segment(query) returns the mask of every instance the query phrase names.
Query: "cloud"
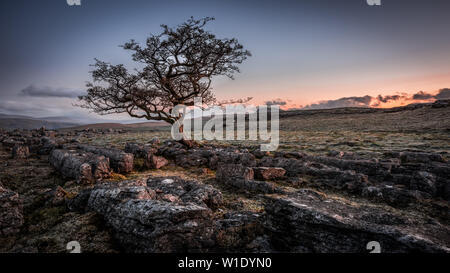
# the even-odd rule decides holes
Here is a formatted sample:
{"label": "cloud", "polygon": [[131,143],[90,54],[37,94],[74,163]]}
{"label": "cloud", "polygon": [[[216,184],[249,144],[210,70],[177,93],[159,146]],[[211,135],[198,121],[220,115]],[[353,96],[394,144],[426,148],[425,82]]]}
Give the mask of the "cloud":
{"label": "cloud", "polygon": [[34,103],[16,101],[8,100],[4,100],[0,102],[0,110],[2,113],[15,114],[29,114],[35,112],[33,111],[38,111],[42,109],[40,105],[32,104]]}
{"label": "cloud", "polygon": [[331,100],[323,101],[303,107],[303,109],[328,109],[332,108],[349,107],[370,107],[370,104],[373,99],[373,97],[366,95],[367,96],[357,97],[346,97],[334,100]]}
{"label": "cloud", "polygon": [[434,98],[434,96],[432,94],[424,92],[425,91],[421,91],[417,93],[412,96],[412,99],[415,100],[428,100]]}
{"label": "cloud", "polygon": [[215,104],[215,105],[220,106],[222,106],[230,104],[244,104],[252,100],[254,98],[252,97],[246,97],[244,98],[236,99],[232,99],[220,101]]}
{"label": "cloud", "polygon": [[267,101],[266,100],[265,105],[269,106],[274,105],[284,106],[287,105],[287,101],[285,101],[279,98],[269,101]]}
{"label": "cloud", "polygon": [[0,113],[10,115],[21,115],[35,118],[52,117],[56,117],[60,120],[69,119],[71,122],[80,123],[118,122],[142,122],[147,121],[142,119],[141,120],[132,118],[125,114],[114,114],[107,116],[98,116],[97,114],[89,112],[88,110],[73,106],[73,99],[65,98],[58,98],[46,99],[31,97],[26,100],[4,100],[0,101]]}
{"label": "cloud", "polygon": [[427,100],[434,99],[438,100],[443,99],[450,99],[450,88],[442,88],[444,89],[440,89],[434,96],[433,94],[422,91],[419,92],[413,95],[412,98],[414,100]]}
{"label": "cloud", "polygon": [[379,95],[377,97],[378,101],[383,103],[387,103],[391,101],[396,101],[402,98],[404,98],[404,96],[398,95],[389,95],[385,96]]}
{"label": "cloud", "polygon": [[24,96],[37,97],[48,97],[69,98],[75,98],[85,93],[84,91],[72,89],[65,88],[43,87],[38,87],[33,85],[29,85],[29,86],[25,88],[20,91],[20,95]]}
{"label": "cloud", "polygon": [[445,89],[440,89],[437,95],[435,95],[435,98],[439,100],[440,99],[450,99],[450,88],[443,88]]}
{"label": "cloud", "polygon": [[15,114],[26,115],[34,117],[45,116],[55,116],[64,115],[77,108],[72,108],[72,102],[69,98],[57,99],[46,99],[31,97],[25,100],[23,99],[18,99],[4,100],[0,102],[0,111],[7,114]]}
{"label": "cloud", "polygon": [[[443,99],[450,99],[450,88],[442,88],[435,94],[422,91],[416,93],[412,95],[409,95],[405,93],[400,93],[393,95],[380,95],[373,97],[368,95],[359,97],[346,97],[333,100],[320,101],[320,102],[308,105],[300,109],[326,109],[346,107],[391,107],[401,105],[405,105],[413,103]],[[288,109],[296,109],[292,107]]]}

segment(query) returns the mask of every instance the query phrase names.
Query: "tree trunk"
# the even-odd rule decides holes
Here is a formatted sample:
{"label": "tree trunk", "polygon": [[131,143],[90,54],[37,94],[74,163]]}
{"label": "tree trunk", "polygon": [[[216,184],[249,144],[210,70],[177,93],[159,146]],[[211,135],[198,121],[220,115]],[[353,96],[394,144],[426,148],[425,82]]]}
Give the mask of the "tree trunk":
{"label": "tree trunk", "polygon": [[184,145],[188,148],[190,148],[188,149],[195,147],[193,146],[198,146],[196,142],[192,140],[185,139],[183,134],[184,130],[184,126],[182,123],[179,128],[179,132],[183,135],[183,137],[179,142]]}

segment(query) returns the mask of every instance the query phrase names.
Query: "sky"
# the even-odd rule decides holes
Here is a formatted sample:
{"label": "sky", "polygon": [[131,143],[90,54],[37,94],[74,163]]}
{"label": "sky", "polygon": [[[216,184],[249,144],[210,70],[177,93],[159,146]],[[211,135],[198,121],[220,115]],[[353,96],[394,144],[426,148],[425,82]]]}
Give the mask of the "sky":
{"label": "sky", "polygon": [[2,39],[0,46],[0,113],[40,117],[59,116],[82,120],[111,119],[126,120],[126,116],[98,116],[75,106],[77,96],[84,93],[86,82],[91,80],[89,73],[95,58],[116,64],[122,63],[129,67],[134,67],[129,54],[118,46],[132,39],[143,42],[150,33],[160,33],[160,24],[175,26],[190,18],[215,17],[215,21],[208,24],[207,29],[221,38],[237,38],[253,55],[240,66],[241,73],[233,80],[223,77],[213,80],[213,90],[219,100],[253,97],[252,104],[280,104],[284,109],[297,108],[306,109],[347,106],[385,107],[432,100],[449,94],[450,80],[450,0],[381,0],[381,6],[369,6],[365,0],[304,0],[288,1],[246,0],[242,1],[226,0],[185,1],[181,0],[81,0],[81,6],[69,6],[65,0],[2,0],[0,4],[0,32]]}

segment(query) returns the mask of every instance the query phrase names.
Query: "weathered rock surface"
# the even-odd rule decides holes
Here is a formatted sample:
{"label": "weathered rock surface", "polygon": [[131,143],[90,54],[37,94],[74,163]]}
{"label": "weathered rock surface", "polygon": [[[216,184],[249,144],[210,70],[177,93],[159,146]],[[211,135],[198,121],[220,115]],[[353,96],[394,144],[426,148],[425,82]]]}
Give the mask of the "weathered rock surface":
{"label": "weathered rock surface", "polygon": [[218,149],[211,147],[198,148],[188,149],[180,143],[168,141],[158,149],[158,154],[163,156],[166,158],[174,161],[176,165],[187,168],[190,167],[208,167],[214,170],[220,165],[227,164],[239,164],[250,167],[256,166],[256,159],[254,155],[248,152],[241,152],[237,150],[229,151],[231,150]]}
{"label": "weathered rock surface", "polygon": [[21,141],[16,140],[11,138],[7,138],[2,141],[2,144],[3,146],[8,148],[12,148],[17,145],[21,145],[25,144]]}
{"label": "weathered rock surface", "polygon": [[184,180],[177,177],[150,177],[146,182],[148,187],[156,191],[157,197],[162,200],[169,200],[166,198],[172,196],[176,198],[170,202],[187,203],[192,203],[212,209],[215,209],[221,205],[223,200],[222,193],[210,185],[205,185],[195,181]]}
{"label": "weathered rock surface", "polygon": [[268,180],[281,179],[279,178],[285,177],[284,176],[286,172],[287,171],[282,168],[276,167],[257,167],[253,168],[255,174],[255,178],[257,179]]}
{"label": "weathered rock surface", "polygon": [[91,153],[104,156],[109,158],[111,168],[118,173],[128,173],[133,171],[133,162],[134,158],[133,154],[126,153],[118,149],[100,148],[92,146],[84,145],[78,145],[78,149]]}
{"label": "weathered rock surface", "polygon": [[55,140],[45,136],[40,139],[40,145],[39,145],[37,153],[41,155],[49,155],[53,150],[57,148],[57,145]]}
{"label": "weathered rock surface", "polygon": [[[366,246],[369,241],[379,241],[383,252],[449,252],[450,164],[445,160],[446,152],[433,153],[414,150],[374,154],[343,151],[331,151],[323,155],[314,155],[296,151],[263,152],[228,146],[201,145],[191,148],[174,141],[152,141],[145,144],[126,143],[125,150],[80,145],[84,140],[99,134],[120,133],[113,130],[86,129],[77,131],[53,132],[46,130],[17,130],[0,133],[5,166],[8,170],[21,166],[22,177],[17,178],[10,172],[3,172],[2,177],[9,187],[20,194],[24,207],[25,218],[36,222],[26,226],[32,230],[59,227],[48,233],[58,237],[55,242],[65,242],[71,235],[57,236],[58,232],[69,231],[76,235],[75,230],[84,226],[82,221],[93,222],[88,228],[102,233],[98,240],[108,240],[110,235],[115,237],[114,245],[129,252],[279,252],[368,252]],[[74,180],[84,183],[100,182],[111,175],[111,168],[122,173],[131,165],[153,169],[167,164],[188,168],[186,173],[179,168],[170,168],[156,172],[198,176],[203,182],[175,177],[146,177],[153,172],[141,173],[146,179],[87,185],[76,184]],[[16,193],[9,191],[13,200],[0,197],[0,204],[6,200],[9,207],[7,216],[1,211],[0,230],[16,236],[20,229],[20,202]],[[27,244],[24,238],[14,251],[28,252],[54,251],[54,246],[45,246],[47,233],[42,233],[35,243]],[[15,146],[28,146],[30,155],[29,160],[13,160],[10,156]],[[68,179],[63,186],[46,163],[48,153],[48,160],[63,177]],[[92,235],[90,231],[82,231],[84,243],[88,243]],[[122,154],[130,154],[136,159],[131,162],[123,158]],[[263,206],[263,194],[278,193],[267,197]],[[8,245],[17,240],[13,236],[8,238]],[[24,164],[39,166],[39,172]],[[352,141],[344,141],[338,144],[355,145]],[[32,184],[24,195],[25,184]],[[40,174],[39,179],[26,178]],[[76,228],[66,227],[76,222]],[[2,221],[4,217],[17,220]],[[41,224],[41,217],[49,222]],[[211,178],[215,169],[216,179]],[[116,175],[113,180],[124,178]],[[223,190],[223,194],[212,185]],[[43,187],[35,189],[35,184]]]}
{"label": "weathered rock surface", "polygon": [[169,164],[169,161],[163,157],[161,156],[151,155],[148,161],[146,161],[146,164],[147,168],[155,169],[159,169]]}
{"label": "weathered rock surface", "polygon": [[266,252],[270,251],[270,246],[265,242],[261,242],[257,239],[264,234],[264,230],[261,224],[263,215],[244,211],[242,212],[226,213],[222,219],[220,219],[215,222],[215,235],[214,235],[217,246],[217,250],[223,252],[247,250],[245,252]]}
{"label": "weathered rock surface", "polygon": [[156,148],[154,148],[150,145],[143,145],[135,143],[127,142],[124,150],[126,153],[130,153],[134,155],[137,158],[145,158],[149,155],[147,154],[152,154],[156,152]]}
{"label": "weathered rock surface", "polygon": [[268,195],[265,210],[267,214],[265,225],[271,234],[272,245],[279,251],[300,252],[366,252],[366,246],[369,241],[376,241],[380,243],[382,252],[450,252],[450,228],[437,222],[431,222],[427,219],[407,217],[399,213],[389,212],[379,207],[342,201],[329,198],[314,191],[302,190],[289,196]]}
{"label": "weathered rock surface", "polygon": [[223,164],[218,166],[216,173],[216,178],[217,180],[225,182],[229,180],[236,179],[253,180],[254,178],[254,172],[253,168],[251,168],[236,164]]}
{"label": "weathered rock surface", "polygon": [[135,158],[139,158],[144,159],[144,166],[149,169],[159,169],[165,166],[170,163],[169,162],[168,160],[161,156],[156,155],[157,151],[158,150],[151,145],[141,145],[133,143],[126,143],[125,150],[125,152],[133,154]]}
{"label": "weathered rock surface", "polygon": [[[142,252],[146,253],[155,252],[186,252],[199,251],[213,244],[211,237],[213,230],[211,226],[210,210],[197,205],[177,205],[172,203],[150,199],[146,200],[131,199],[112,206],[107,206],[107,200],[94,202],[99,205],[108,207],[108,212],[103,215],[107,224],[113,228],[115,237],[121,244],[124,249],[129,252]],[[97,207],[91,208],[101,214]]]}
{"label": "weathered rock surface", "polygon": [[[186,203],[171,202],[156,200],[156,191],[150,187],[140,186],[129,186],[113,187],[107,186],[92,190],[87,204],[87,208],[102,215],[106,222],[114,231],[114,236],[128,252],[172,252],[199,251],[214,245],[212,238],[213,230],[211,216],[211,210],[204,206],[200,206],[190,202]],[[166,181],[151,180],[150,183],[159,191],[165,190],[176,194],[175,189],[169,189],[171,184]],[[181,200],[184,196],[178,196]]]}
{"label": "weathered rock surface", "polygon": [[431,161],[441,162],[445,162],[445,161],[442,156],[442,155],[434,153],[413,152],[401,152],[400,154],[399,152],[399,157],[402,163],[428,163]]}
{"label": "weathered rock surface", "polygon": [[225,184],[242,190],[254,192],[265,193],[270,193],[283,192],[275,186],[275,184],[269,182],[263,181],[258,181],[254,180],[254,173],[253,168],[245,167],[241,165],[235,164],[223,164],[218,166],[216,174],[216,180]]}
{"label": "weathered rock surface", "polygon": [[17,159],[24,159],[28,158],[30,154],[29,147],[27,146],[19,145],[15,145],[12,150],[12,158]]}
{"label": "weathered rock surface", "polygon": [[49,162],[64,178],[75,179],[80,183],[94,183],[95,181],[99,181],[110,176],[111,172],[108,158],[89,153],[82,153],[71,150],[64,150],[54,149],[49,156]]}
{"label": "weathered rock surface", "polygon": [[5,188],[0,184],[0,237],[4,237],[12,235],[19,232],[21,227],[24,222],[22,211],[22,203],[17,193],[12,191]]}

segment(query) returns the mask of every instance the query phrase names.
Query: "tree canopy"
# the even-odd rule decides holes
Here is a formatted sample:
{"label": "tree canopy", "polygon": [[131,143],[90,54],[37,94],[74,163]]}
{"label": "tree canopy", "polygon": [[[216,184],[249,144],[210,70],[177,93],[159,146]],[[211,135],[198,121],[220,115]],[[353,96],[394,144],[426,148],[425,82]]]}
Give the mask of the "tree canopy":
{"label": "tree canopy", "polygon": [[81,107],[92,110],[96,113],[103,115],[117,113],[127,113],[132,117],[166,121],[172,125],[178,119],[170,115],[171,110],[178,105],[194,106],[194,97],[201,97],[205,104],[214,104],[216,100],[211,88],[212,78],[222,75],[233,79],[233,74],[239,71],[238,65],[252,55],[235,38],[229,39],[220,39],[204,28],[207,23],[215,19],[208,17],[197,20],[192,17],[190,19],[174,28],[161,24],[162,32],[157,35],[149,35],[144,46],[132,39],[120,47],[132,52],[132,60],[140,64],[142,68],[129,71],[123,64],[115,65],[95,59],[94,69],[91,73],[93,81],[88,83],[87,95],[79,97]]}

